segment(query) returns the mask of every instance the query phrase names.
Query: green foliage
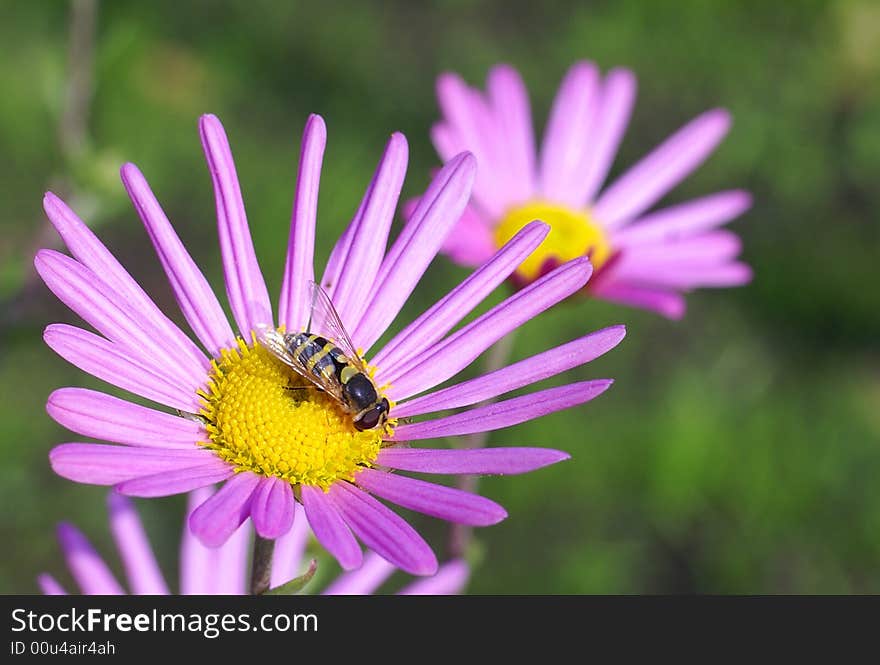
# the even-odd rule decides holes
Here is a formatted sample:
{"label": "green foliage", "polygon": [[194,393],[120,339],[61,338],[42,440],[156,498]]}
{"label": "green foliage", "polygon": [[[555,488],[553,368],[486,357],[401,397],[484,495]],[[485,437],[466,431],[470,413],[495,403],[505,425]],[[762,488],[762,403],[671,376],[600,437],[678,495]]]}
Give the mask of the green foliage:
{"label": "green foliage", "polygon": [[[106,388],[54,356],[39,338],[45,323],[76,320],[35,278],[30,260],[36,247],[57,245],[39,206],[47,187],[63,194],[169,313],[174,301],[115,173],[124,160],[138,163],[198,263],[219,292],[223,290],[210,181],[198,141],[196,119],[203,111],[219,114],[230,136],[260,262],[273,293],[279,288],[302,127],[309,112],[321,113],[329,125],[317,238],[319,262],[353,213],[389,133],[401,129],[410,141],[410,168],[404,196],[420,193],[436,160],[426,132],[437,117],[432,82],[440,71],[453,70],[480,84],[493,62],[517,65],[531,90],[536,123],[541,127],[564,69],[580,57],[635,69],[640,87],[636,110],[613,173],[618,173],[697,113],[717,105],[731,109],[735,122],[729,137],[703,168],[668,196],[669,203],[727,188],[747,187],[756,196],[754,208],[735,224],[757,278],[743,290],[692,293],[682,323],[600,303],[569,303],[523,328],[514,353],[521,358],[605,325],[626,322],[629,334],[618,349],[560,380],[615,377],[615,387],[591,404],[491,435],[492,445],[548,445],[571,451],[573,460],[522,477],[486,479],[480,488],[510,509],[509,520],[478,532],[482,555],[470,589],[478,593],[711,592],[880,592],[880,356],[880,300],[876,287],[880,197],[880,13],[870,0],[784,3],[737,2],[417,3],[137,2],[101,3],[87,144],[76,154],[64,153],[57,138],[66,78],[68,13],[64,3],[14,3],[0,27],[5,56],[0,62],[0,188],[0,301],[0,460],[0,538],[10,544],[0,565],[0,592],[35,592],[35,575],[47,569],[67,583],[52,527],[62,519],[74,522],[108,555],[112,552],[102,489],[67,483],[48,470],[47,451],[72,437],[44,415],[45,398],[64,384]],[[139,503],[166,575],[174,580],[182,505],[180,497]],[[464,272],[440,258],[406,310],[405,321],[462,278]],[[432,520],[414,518],[442,553],[447,532]]]}

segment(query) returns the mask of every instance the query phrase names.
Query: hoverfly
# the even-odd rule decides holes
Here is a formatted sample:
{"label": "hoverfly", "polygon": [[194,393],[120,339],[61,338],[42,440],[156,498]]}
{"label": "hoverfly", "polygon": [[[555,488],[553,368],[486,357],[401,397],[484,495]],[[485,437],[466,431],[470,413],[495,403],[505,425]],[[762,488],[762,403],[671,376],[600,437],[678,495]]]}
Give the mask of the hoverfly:
{"label": "hoverfly", "polygon": [[360,431],[372,429],[385,423],[390,407],[388,400],[378,391],[365,364],[356,351],[329,297],[322,287],[314,282],[310,282],[311,298],[311,312],[305,332],[282,334],[273,329],[263,331],[261,342],[270,352],[304,378],[336,399],[345,411],[353,416],[353,425]]}

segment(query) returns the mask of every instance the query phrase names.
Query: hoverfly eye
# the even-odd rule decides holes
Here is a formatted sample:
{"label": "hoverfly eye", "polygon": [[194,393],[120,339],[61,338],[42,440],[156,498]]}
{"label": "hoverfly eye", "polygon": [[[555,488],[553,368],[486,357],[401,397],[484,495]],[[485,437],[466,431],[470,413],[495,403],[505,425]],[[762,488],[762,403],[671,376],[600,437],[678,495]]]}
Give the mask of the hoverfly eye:
{"label": "hoverfly eye", "polygon": [[388,408],[387,400],[383,399],[383,401],[367,411],[361,414],[353,423],[356,429],[362,431],[375,428],[383,419],[384,414]]}

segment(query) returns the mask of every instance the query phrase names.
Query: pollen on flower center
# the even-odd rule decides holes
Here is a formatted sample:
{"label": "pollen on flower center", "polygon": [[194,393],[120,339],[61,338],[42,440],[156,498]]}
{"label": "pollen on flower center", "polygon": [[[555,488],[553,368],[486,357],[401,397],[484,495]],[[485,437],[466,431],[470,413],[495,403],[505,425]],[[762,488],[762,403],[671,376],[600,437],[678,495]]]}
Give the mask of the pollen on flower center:
{"label": "pollen on flower center", "polygon": [[530,282],[540,276],[543,267],[548,260],[563,263],[580,256],[589,255],[594,269],[598,269],[609,258],[611,250],[607,235],[601,226],[594,221],[586,211],[579,211],[544,202],[533,202],[512,210],[503,218],[495,230],[495,243],[499,247],[506,243],[525,225],[535,220],[542,221],[550,226],[550,231],[543,242],[517,269],[517,274]]}
{"label": "pollen on flower center", "polygon": [[241,470],[247,470],[265,476],[280,477],[295,485],[303,484],[327,488],[337,480],[352,480],[357,469],[372,466],[378,454],[386,431],[381,428],[359,431],[352,425],[352,418],[333,397],[317,389],[281,362],[260,344],[248,345],[239,338],[237,348],[222,351],[220,359],[215,359],[206,389],[199,392],[204,406],[200,414],[205,420],[209,438],[204,445]]}

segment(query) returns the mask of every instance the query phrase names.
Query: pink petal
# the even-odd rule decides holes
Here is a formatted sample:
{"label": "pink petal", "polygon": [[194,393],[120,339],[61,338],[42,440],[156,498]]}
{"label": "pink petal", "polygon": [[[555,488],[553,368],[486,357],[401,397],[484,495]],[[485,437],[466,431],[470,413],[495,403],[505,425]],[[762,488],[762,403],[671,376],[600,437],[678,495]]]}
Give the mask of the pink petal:
{"label": "pink petal", "polygon": [[588,149],[583,156],[584,161],[579,165],[577,171],[582,179],[580,199],[574,202],[578,208],[586,207],[593,200],[606,178],[616,155],[630,119],[635,99],[637,83],[634,75],[629,69],[615,68],[608,73],[602,86],[599,103],[591,130],[592,140]]}
{"label": "pink petal", "polygon": [[614,276],[616,280],[627,285],[651,288],[688,290],[703,287],[712,287],[716,288],[741,286],[752,280],[752,269],[739,261],[720,264],[646,264],[642,266],[635,266],[624,273]]}
{"label": "pink petal", "polygon": [[333,302],[342,320],[355,330],[370,296],[384,255],[392,220],[406,172],[408,157],[408,149],[405,137],[395,132],[389,140],[384,153],[360,206],[361,211],[351,223],[351,239],[344,256],[340,257],[345,269],[340,272],[333,291]]}
{"label": "pink petal", "polygon": [[124,495],[140,497],[154,497],[169,496],[187,492],[209,486],[227,479],[235,475],[235,467],[223,460],[212,455],[206,458],[197,465],[191,465],[150,475],[144,475],[116,484],[116,491]]}
{"label": "pink petal", "polygon": [[196,382],[192,381],[191,389],[169,376],[154,361],[92,333],[67,324],[52,324],[44,331],[44,339],[48,346],[70,363],[90,374],[120,388],[167,406],[189,412],[197,412],[200,408]]}
{"label": "pink petal", "polygon": [[405,441],[461,435],[493,430],[511,426],[560,410],[581,404],[598,396],[610,387],[612,380],[600,380],[581,382],[544,390],[480,407],[447,417],[410,424],[402,424],[395,429],[392,441]]}
{"label": "pink petal", "polygon": [[193,511],[188,520],[190,528],[203,544],[209,547],[221,547],[247,518],[250,513],[252,496],[260,481],[260,476],[246,471],[237,474],[230,479],[214,494]]}
{"label": "pink petal", "polygon": [[304,328],[309,312],[309,304],[305,285],[314,280],[314,248],[320,178],[326,141],[326,128],[323,117],[311,113],[304,128],[292,215],[286,261],[279,302],[279,322],[285,325],[288,330],[300,330]]}
{"label": "pink petal", "polygon": [[[206,547],[190,530],[187,518],[184,522],[180,553],[180,587],[182,595],[206,595],[210,594],[241,595],[246,593],[247,560],[251,536],[250,526],[245,522],[220,548]],[[214,487],[204,487],[189,494],[188,499],[187,517],[214,493]]]}
{"label": "pink petal", "polygon": [[253,495],[251,507],[251,516],[257,534],[266,539],[275,539],[288,532],[292,525],[294,518],[294,497],[291,484],[287,481],[280,478],[263,477]]}
{"label": "pink petal", "polygon": [[370,300],[364,315],[354,330],[353,340],[365,350],[370,348],[393,321],[439,250],[447,235],[461,215],[468,200],[476,166],[472,155],[465,153],[454,158],[442,168],[425,193],[411,219],[401,232],[384,259],[376,277]]}
{"label": "pink petal", "polygon": [[199,367],[208,367],[207,360],[199,349],[169,318],[162,313],[150,298],[86,225],[57,197],[49,191],[44,198],[44,208],[48,216],[75,258],[91,273],[100,276],[100,281],[107,286],[115,300],[138,312],[139,316],[149,322],[168,346],[175,348],[191,363]]}
{"label": "pink petal", "polygon": [[68,595],[67,591],[62,587],[54,577],[48,574],[40,574],[37,578],[38,584],[41,590],[44,595]]}
{"label": "pink petal", "polygon": [[721,109],[716,109],[700,115],[670,137],[648,155],[618,178],[598,199],[593,209],[594,216],[608,228],[613,229],[630,221],[657,201],[685,178],[709,156],[727,132],[731,122],[729,113]]}
{"label": "pink petal", "polygon": [[274,588],[286,583],[301,574],[302,561],[308,539],[310,534],[309,523],[301,504],[295,502],[293,524],[289,531],[276,540],[273,555],[270,588]]}
{"label": "pink petal", "polygon": [[174,346],[169,344],[164,331],[155,325],[144,313],[123,299],[96,274],[80,263],[54,250],[40,250],[34,259],[35,268],[51,291],[67,306],[106,337],[127,349],[150,355],[163,365],[166,374],[185,385],[196,384],[204,380],[205,370],[202,364],[185,356]]}
{"label": "pink petal", "polygon": [[233,315],[243,338],[250,341],[251,332],[273,324],[272,312],[268,294],[253,246],[232,154],[225,131],[218,118],[212,115],[202,115],[199,125],[202,142],[214,186],[217,211],[219,237],[228,297]]}
{"label": "pink petal", "polygon": [[381,382],[391,382],[391,388],[387,392],[390,398],[399,401],[439,384],[458,373],[496,341],[563,299],[582,288],[590,277],[592,268],[587,258],[583,257],[568,262],[529,285],[437,344],[428,352],[392,372],[381,374]]}
{"label": "pink petal", "polygon": [[596,297],[613,302],[654,311],[670,319],[678,320],[682,317],[686,307],[684,299],[680,294],[669,291],[628,285],[624,283],[607,280],[593,293]]}
{"label": "pink petal", "polygon": [[397,505],[451,522],[476,526],[486,526],[498,523],[507,517],[507,511],[496,503],[484,497],[457,489],[378,470],[364,469],[356,474],[355,481],[358,486]]}
{"label": "pink petal", "polygon": [[48,397],[47,411],[58,423],[79,434],[112,442],[138,446],[165,448],[196,449],[197,441],[207,440],[207,434],[201,424],[196,422],[141,406],[100,392],[79,388],[64,388],[55,391]]}
{"label": "pink petal", "polygon": [[121,176],[127,192],[147,231],[170,283],[181,311],[195,334],[213,356],[218,356],[221,349],[234,347],[235,337],[220,303],[202,272],[195,263],[179,238],[141,172],[134,164],[129,163],[122,166]]}
{"label": "pink petal", "polygon": [[368,552],[364,558],[363,564],[359,569],[347,572],[339,576],[328,586],[322,591],[322,595],[371,595],[397,570],[394,566],[374,552]]}
{"label": "pink petal", "polygon": [[542,145],[540,190],[544,199],[570,205],[580,204],[583,190],[583,173],[576,168],[582,164],[586,165],[585,155],[591,150],[594,137],[592,130],[599,96],[599,69],[594,63],[583,61],[575,64],[569,69],[561,84],[553,105]]}
{"label": "pink petal", "polygon": [[433,576],[416,580],[400,590],[398,595],[457,595],[463,592],[470,578],[470,568],[465,560],[456,559],[440,566],[438,572]]}
{"label": "pink petal", "polygon": [[482,266],[400,332],[374,356],[372,363],[379,368],[376,379],[382,384],[385,376],[393,375],[398,366],[408,362],[422,354],[465,317],[497,287],[539,246],[549,231],[549,226],[539,222],[532,222],[521,229],[504,247],[499,250]]}
{"label": "pink petal", "polygon": [[625,336],[625,326],[614,326],[590,334],[581,338],[474,379],[450,386],[394,406],[394,417],[401,418],[465,406],[477,403],[545,379],[577,366],[587,363],[615,347]]}
{"label": "pink petal", "polygon": [[505,138],[501,146],[506,164],[506,183],[509,202],[514,203],[531,199],[535,188],[535,154],[534,133],[528,96],[525,86],[518,72],[510,65],[497,65],[490,70],[487,80],[487,86],[489,101],[500,132]]}
{"label": "pink petal", "polygon": [[310,526],[320,544],[334,556],[345,570],[351,570],[359,567],[362,562],[363,553],[354,536],[334,503],[320,488],[303,485],[301,489],[301,495],[307,518]]}
{"label": "pink petal", "polygon": [[196,450],[188,451],[172,449],[143,448],[100,444],[69,443],[55,446],[49,453],[50,464],[55,472],[65,478],[78,482],[101,485],[111,485],[139,477],[202,465],[214,457],[210,450]]}
{"label": "pink petal", "polygon": [[449,160],[463,151],[472,152],[480,167],[475,179],[473,190],[474,200],[490,218],[499,218],[508,206],[500,181],[494,176],[506,167],[499,151],[505,139],[481,93],[468,87],[460,77],[454,74],[446,73],[438,77],[436,86],[437,98],[446,123],[433,127],[431,134],[435,147],[443,160]]}
{"label": "pink petal", "polygon": [[69,569],[75,581],[84,595],[125,595],[125,591],[115,578],[107,565],[82,533],[72,525],[67,523],[60,523],[57,529],[57,535]]}
{"label": "pink petal", "polygon": [[679,265],[712,265],[732,259],[740,253],[743,244],[735,233],[724,230],[718,230],[687,237],[676,241],[635,246],[621,251],[621,257],[613,269],[614,276],[622,276],[632,269],[637,269],[646,266],[678,264]]}
{"label": "pink petal", "polygon": [[446,239],[441,248],[441,252],[445,254],[454,262],[467,267],[478,267],[491,258],[496,249],[495,241],[489,224],[472,205],[468,205],[457,223]]}
{"label": "pink petal", "polygon": [[132,501],[112,491],[108,496],[110,529],[122,560],[131,593],[138,595],[168,595],[169,591],[139,517]]}
{"label": "pink petal", "polygon": [[416,531],[400,517],[375,499],[348,483],[338,482],[331,486],[329,496],[346,522],[362,541],[379,555],[405,571],[415,575],[430,575],[437,571],[437,560],[431,549]]}
{"label": "pink petal", "polygon": [[538,469],[570,458],[569,453],[545,448],[529,448],[525,447],[468,449],[429,449],[394,447],[387,447],[380,451],[375,464],[394,469],[435,474],[484,474],[501,475],[520,474]]}
{"label": "pink petal", "polygon": [[614,233],[612,237],[612,244],[617,247],[627,248],[649,244],[672,242],[688,236],[720,226],[739,216],[751,206],[751,195],[743,190],[735,190],[710,195],[681,204],[668,207],[637,219],[633,223]]}

